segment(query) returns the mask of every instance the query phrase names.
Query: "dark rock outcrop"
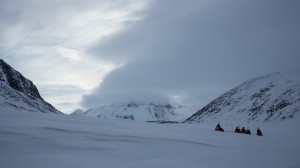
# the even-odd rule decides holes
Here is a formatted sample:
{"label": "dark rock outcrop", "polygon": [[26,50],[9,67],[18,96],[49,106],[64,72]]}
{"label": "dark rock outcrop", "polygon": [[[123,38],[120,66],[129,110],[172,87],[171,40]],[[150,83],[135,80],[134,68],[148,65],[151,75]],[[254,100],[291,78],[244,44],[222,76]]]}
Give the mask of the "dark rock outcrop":
{"label": "dark rock outcrop", "polygon": [[3,108],[14,109],[24,111],[39,112],[48,113],[62,113],[56,109],[50,104],[43,100],[37,88],[33,83],[33,82],[26,78],[19,72],[14,69],[0,58],[0,107]]}

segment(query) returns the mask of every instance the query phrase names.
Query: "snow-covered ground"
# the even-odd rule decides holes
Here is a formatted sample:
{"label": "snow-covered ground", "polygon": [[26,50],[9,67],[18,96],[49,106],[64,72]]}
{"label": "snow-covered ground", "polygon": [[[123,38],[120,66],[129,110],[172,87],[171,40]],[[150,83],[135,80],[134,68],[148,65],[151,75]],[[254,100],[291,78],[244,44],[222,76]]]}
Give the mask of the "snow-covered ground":
{"label": "snow-covered ground", "polygon": [[[299,117],[279,123],[264,125],[261,128],[265,136],[259,137],[252,135],[247,135],[237,134],[230,132],[217,132],[213,131],[214,127],[216,123],[196,124],[158,124],[124,120],[114,120],[75,116],[70,116],[21,112],[17,112],[0,109],[0,168],[7,168],[119,168],[240,168],[300,168],[300,132],[297,127],[299,124]],[[255,131],[255,125],[250,126],[254,134]]]}

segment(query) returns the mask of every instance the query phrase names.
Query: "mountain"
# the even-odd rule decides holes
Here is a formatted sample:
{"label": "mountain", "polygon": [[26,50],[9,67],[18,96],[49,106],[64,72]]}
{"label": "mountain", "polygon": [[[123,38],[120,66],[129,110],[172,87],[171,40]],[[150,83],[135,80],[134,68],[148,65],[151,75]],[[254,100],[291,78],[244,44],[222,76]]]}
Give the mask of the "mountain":
{"label": "mountain", "polygon": [[[183,121],[194,112],[198,109],[194,106],[173,105],[167,104],[163,104],[145,103],[129,102],[131,103],[117,104],[107,105],[103,105],[95,109],[90,109],[80,115],[87,116],[114,119],[124,119],[142,121]],[[73,115],[78,115],[78,112],[70,114]]]}
{"label": "mountain", "polygon": [[75,116],[79,116],[84,114],[84,111],[80,110],[82,109],[77,109],[77,110],[71,113],[71,115]]}
{"label": "mountain", "polygon": [[281,73],[275,73],[266,75],[249,80],[242,84],[220,96],[187,119],[185,122],[196,122],[219,121],[248,123],[252,122],[259,123],[274,122],[293,118],[297,115],[299,115],[300,107],[300,71],[291,71],[293,72]]}
{"label": "mountain", "polygon": [[33,82],[26,78],[19,72],[14,69],[0,58],[0,107],[3,109],[16,109],[20,111],[42,112],[45,113],[62,113],[56,109],[50,104],[43,100],[37,88],[33,83]]}

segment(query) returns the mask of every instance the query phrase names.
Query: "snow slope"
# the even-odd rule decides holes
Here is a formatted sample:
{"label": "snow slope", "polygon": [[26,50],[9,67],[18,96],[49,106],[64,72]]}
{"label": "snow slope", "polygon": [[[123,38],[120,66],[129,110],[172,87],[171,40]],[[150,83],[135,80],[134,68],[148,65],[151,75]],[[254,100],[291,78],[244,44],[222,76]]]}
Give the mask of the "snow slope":
{"label": "snow slope", "polygon": [[82,109],[79,109],[75,110],[75,111],[71,113],[71,115],[76,116],[80,116],[84,114],[84,111],[80,110]]}
{"label": "snow slope", "polygon": [[33,82],[26,78],[19,72],[15,70],[10,66],[2,60],[0,58],[0,107],[2,108],[9,109],[13,108],[22,111],[42,112],[45,113],[62,113],[56,109],[50,104],[43,100]]}
{"label": "snow slope", "polygon": [[297,130],[299,119],[289,120],[275,124],[266,124],[261,128],[265,136],[261,137],[250,135],[235,134],[231,132],[218,132],[212,131],[215,125],[201,124],[158,124],[142,122],[133,122],[126,120],[113,120],[89,117],[84,117],[35,113],[22,113],[0,109],[0,167],[7,168],[22,168],[26,167],[31,168],[80,168],[84,167],[89,168],[181,168],[197,168],[201,167],[210,168],[263,168],[267,167],[278,168],[296,168],[300,167],[300,132]]}
{"label": "snow slope", "polygon": [[[81,114],[85,116],[105,118],[112,119],[124,119],[140,121],[182,121],[193,114],[193,113],[199,109],[195,106],[172,105],[168,104],[141,103],[133,102],[129,102],[131,103],[117,104],[107,105],[103,105],[95,109],[91,109],[86,111],[87,112]],[[80,115],[80,113],[75,113],[71,115]]]}
{"label": "snow slope", "polygon": [[283,73],[275,73],[255,78],[248,81],[220,96],[186,120],[186,122],[201,122],[218,121],[230,123],[248,123],[252,122],[257,123],[275,122],[292,118],[299,117],[300,107],[300,70]]}

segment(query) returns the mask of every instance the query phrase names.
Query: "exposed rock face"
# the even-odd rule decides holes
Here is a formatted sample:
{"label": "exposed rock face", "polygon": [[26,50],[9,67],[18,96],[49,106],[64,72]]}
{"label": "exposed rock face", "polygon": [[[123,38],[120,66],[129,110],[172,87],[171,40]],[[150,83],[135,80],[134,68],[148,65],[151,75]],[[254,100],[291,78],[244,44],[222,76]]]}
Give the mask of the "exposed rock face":
{"label": "exposed rock face", "polygon": [[15,70],[9,65],[0,58],[0,107],[5,108],[11,108],[24,111],[41,112],[45,113],[49,112],[54,113],[62,113],[56,109],[50,104],[43,100],[36,87],[33,82],[26,78],[19,72]]}
{"label": "exposed rock face", "polygon": [[34,96],[32,97],[38,98],[43,100],[39,93],[37,88],[36,87],[33,83],[33,82],[25,78],[22,74],[15,70],[9,65],[2,60],[0,58],[0,66],[1,70],[0,75],[0,81],[3,82],[4,82],[12,88],[25,94],[29,96]]}
{"label": "exposed rock face", "polygon": [[211,120],[221,121],[244,122],[274,122],[295,117],[300,111],[300,71],[292,71],[294,72],[282,73],[275,73],[252,79],[246,82],[222,95],[197,112],[184,122],[203,122]]}

